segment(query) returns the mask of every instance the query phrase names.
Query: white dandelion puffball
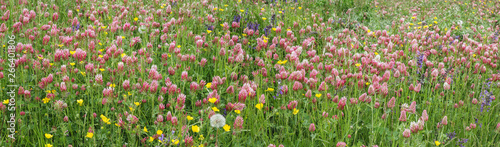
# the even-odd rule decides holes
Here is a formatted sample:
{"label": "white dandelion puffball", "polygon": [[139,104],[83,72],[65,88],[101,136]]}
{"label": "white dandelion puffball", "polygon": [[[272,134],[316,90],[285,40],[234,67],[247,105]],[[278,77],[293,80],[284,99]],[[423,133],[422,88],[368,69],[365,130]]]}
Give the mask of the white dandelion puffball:
{"label": "white dandelion puffball", "polygon": [[225,121],[226,121],[224,117],[225,116],[223,116],[220,114],[216,114],[212,116],[211,115],[210,122],[211,126],[217,128],[223,127],[225,125]]}

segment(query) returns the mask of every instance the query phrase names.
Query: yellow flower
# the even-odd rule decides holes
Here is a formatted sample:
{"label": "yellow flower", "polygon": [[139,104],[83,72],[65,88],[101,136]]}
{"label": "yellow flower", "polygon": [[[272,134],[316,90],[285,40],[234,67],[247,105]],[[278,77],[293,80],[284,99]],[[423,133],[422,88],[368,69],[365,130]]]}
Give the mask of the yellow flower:
{"label": "yellow flower", "polygon": [[125,36],[121,36],[123,40],[124,38],[125,40]]}
{"label": "yellow flower", "polygon": [[75,52],[76,51],[70,51],[70,53],[72,56]]}
{"label": "yellow flower", "polygon": [[130,111],[134,111],[135,110],[131,107],[129,107]]}
{"label": "yellow flower", "polygon": [[101,116],[100,116],[104,123],[109,124],[111,124],[110,119],[105,116],[101,114]]}
{"label": "yellow flower", "polygon": [[83,104],[83,100],[82,99],[78,99],[80,100],[77,100],[77,102],[79,105],[80,106],[84,105]]}
{"label": "yellow flower", "polygon": [[53,145],[49,144],[45,144],[45,147],[53,147]]}
{"label": "yellow flower", "polygon": [[192,131],[196,133],[197,133],[201,130],[200,129],[197,125],[193,125],[192,127]]}
{"label": "yellow flower", "polygon": [[43,100],[42,98],[43,102],[43,103],[47,103],[51,100],[49,98],[45,97]]}
{"label": "yellow flower", "polygon": [[219,11],[224,11],[224,9],[219,9]]}
{"label": "yellow flower", "polygon": [[138,102],[134,102],[135,105],[138,106],[141,104]]}
{"label": "yellow flower", "polygon": [[299,10],[303,8],[302,7],[298,7]]}
{"label": "yellow flower", "polygon": [[476,57],[476,54],[473,54],[473,57]]}
{"label": "yellow flower", "polygon": [[263,104],[261,103],[258,104],[257,103],[255,107],[260,110],[261,110],[261,109],[263,106]]}
{"label": "yellow flower", "polygon": [[49,134],[46,133],[45,136],[48,140],[49,139],[53,137],[53,135]]}
{"label": "yellow flower", "polygon": [[86,137],[88,138],[92,138],[94,134],[91,132],[87,132]]}
{"label": "yellow flower", "polygon": [[282,61],[280,60],[279,59],[278,64],[280,64],[281,65],[287,63],[287,60]]}
{"label": "yellow flower", "polygon": [[366,85],[369,86],[371,84],[368,82],[366,82]]}
{"label": "yellow flower", "polygon": [[194,119],[192,118],[194,117],[192,117],[188,115],[187,117],[187,121],[188,119],[189,121]]}
{"label": "yellow flower", "polygon": [[110,86],[108,86],[113,88],[117,85],[114,84],[110,84]]}
{"label": "yellow flower", "polygon": [[56,91],[54,90],[50,91],[53,93],[56,93]]}
{"label": "yellow flower", "polygon": [[179,140],[177,139],[173,139],[171,140],[174,145],[177,145],[179,142]]}
{"label": "yellow flower", "polygon": [[121,57],[123,57],[127,54],[123,53],[122,52]]}
{"label": "yellow flower", "polygon": [[215,112],[219,112],[219,109],[216,107],[212,107],[212,110]]}
{"label": "yellow flower", "polygon": [[240,9],[241,12],[244,12],[246,10]]}
{"label": "yellow flower", "polygon": [[79,72],[84,76],[87,74],[84,72]]}
{"label": "yellow flower", "polygon": [[238,114],[242,113],[239,111],[241,110],[235,110],[234,112]]}
{"label": "yellow flower", "polygon": [[[197,147],[205,147],[203,146],[205,145],[201,144]],[[238,1],[241,2],[241,1],[242,0]]]}
{"label": "yellow flower", "polygon": [[357,67],[362,66],[360,65],[362,64],[358,63],[354,65]]}
{"label": "yellow flower", "polygon": [[411,23],[408,25],[412,26],[415,24]]}
{"label": "yellow flower", "polygon": [[153,136],[152,138],[151,136],[148,141],[151,142],[155,141],[154,140]]}
{"label": "yellow flower", "polygon": [[378,55],[378,53],[376,52],[373,53],[376,55]]}
{"label": "yellow flower", "polygon": [[115,126],[120,127],[122,127],[117,123],[115,123]]}
{"label": "yellow flower", "polygon": [[161,130],[157,130],[157,134],[160,135],[164,132]]}
{"label": "yellow flower", "polygon": [[53,66],[55,64],[53,63],[49,63],[50,66]]}
{"label": "yellow flower", "polygon": [[436,24],[437,24],[437,21],[432,21]]}
{"label": "yellow flower", "polygon": [[275,90],[273,88],[269,88],[266,90],[264,91],[270,91],[271,92]]}
{"label": "yellow flower", "polygon": [[322,94],[317,94],[315,95],[317,98],[321,97]]}
{"label": "yellow flower", "polygon": [[273,31],[276,31],[276,28],[272,28]]}
{"label": "yellow flower", "polygon": [[60,47],[65,46],[62,44],[57,45]]}
{"label": "yellow flower", "polygon": [[283,11],[279,11],[277,12],[281,14],[282,12]]}
{"label": "yellow flower", "polygon": [[102,73],[105,69],[102,68],[99,69]]}
{"label": "yellow flower", "polygon": [[130,92],[128,92],[128,95],[132,95],[132,93]]}
{"label": "yellow flower", "polygon": [[293,113],[294,115],[298,114],[299,110],[295,108],[294,107]]}
{"label": "yellow flower", "polygon": [[76,9],[77,12],[79,12],[79,9]]}
{"label": "yellow flower", "polygon": [[7,100],[5,100],[4,99],[3,104],[8,104],[9,102],[8,98]]}
{"label": "yellow flower", "polygon": [[211,30],[207,30],[207,32],[209,35],[212,31]]}
{"label": "yellow flower", "polygon": [[415,19],[415,17],[411,17],[411,19]]}
{"label": "yellow flower", "polygon": [[215,98],[211,98],[210,97],[209,102],[214,103],[218,100]]}
{"label": "yellow flower", "polygon": [[437,17],[434,17],[434,19],[437,19]]}
{"label": "yellow flower", "polygon": [[435,141],[436,146],[439,146],[441,143],[439,141]]}
{"label": "yellow flower", "polygon": [[181,48],[181,45],[177,45],[177,48]]}
{"label": "yellow flower", "polygon": [[136,17],[135,16],[134,21],[138,21],[138,18]]}
{"label": "yellow flower", "polygon": [[108,26],[103,26],[100,28],[104,29]]}
{"label": "yellow flower", "polygon": [[246,37],[248,35],[246,34],[242,34],[243,37]]}
{"label": "yellow flower", "polygon": [[211,86],[211,83],[207,83],[206,86],[208,88],[212,87]]}
{"label": "yellow flower", "polygon": [[74,63],[70,63],[70,65],[74,66],[76,64]]}
{"label": "yellow flower", "polygon": [[230,128],[230,126],[226,124],[223,128],[226,132],[230,131],[231,126]]}
{"label": "yellow flower", "polygon": [[264,21],[268,18],[263,17],[262,18]]}
{"label": "yellow flower", "polygon": [[144,127],[143,131],[145,132],[149,132],[148,131],[146,127]]}
{"label": "yellow flower", "polygon": [[226,5],[228,4],[224,5],[226,7],[229,5]]}

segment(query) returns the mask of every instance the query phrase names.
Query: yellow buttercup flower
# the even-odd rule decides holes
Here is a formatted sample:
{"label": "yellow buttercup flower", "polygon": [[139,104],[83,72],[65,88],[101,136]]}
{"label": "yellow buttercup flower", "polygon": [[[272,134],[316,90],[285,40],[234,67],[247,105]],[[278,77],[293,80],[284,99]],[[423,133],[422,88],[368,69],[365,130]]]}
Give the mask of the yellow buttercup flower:
{"label": "yellow buttercup flower", "polygon": [[215,112],[219,112],[219,109],[216,107],[212,107],[212,110]]}
{"label": "yellow buttercup flower", "polygon": [[299,110],[295,108],[294,107],[293,113],[294,115],[298,114]]}
{"label": "yellow buttercup flower", "polygon": [[281,65],[287,63],[287,60],[281,61],[283,60],[279,60],[278,63],[279,64]]}
{"label": "yellow buttercup flower", "polygon": [[214,103],[218,100],[215,98],[211,98],[210,97],[209,102]]}
{"label": "yellow buttercup flower", "polygon": [[362,64],[358,63],[354,65],[357,67],[362,66],[360,65]]}
{"label": "yellow buttercup flower", "polygon": [[179,142],[179,140],[177,139],[173,139],[171,140],[174,145],[177,145]]}
{"label": "yellow buttercup flower", "polygon": [[235,113],[240,114],[241,113],[240,110],[234,110]]}
{"label": "yellow buttercup flower", "polygon": [[188,121],[195,119],[194,118],[188,115],[187,118]]}
{"label": "yellow buttercup flower", "polygon": [[79,105],[80,106],[84,105],[83,104],[83,100],[82,99],[78,99],[80,100],[77,100],[77,102]]}
{"label": "yellow buttercup flower", "polygon": [[87,132],[86,137],[88,138],[92,138],[94,134],[91,132]]}
{"label": "yellow buttercup flower", "polygon": [[153,136],[152,138],[151,136],[149,139],[149,142],[153,142],[154,140]]}
{"label": "yellow buttercup flower", "polygon": [[157,130],[157,135],[160,135],[164,132],[162,130]]}
{"label": "yellow buttercup flower", "polygon": [[273,88],[269,88],[266,90],[264,91],[270,91],[271,92],[275,90]]}
{"label": "yellow buttercup flower", "polygon": [[315,95],[317,98],[321,97],[322,94],[317,94]]}
{"label": "yellow buttercup flower", "polygon": [[5,100],[4,99],[3,104],[8,104],[9,102],[8,98],[7,100]]}
{"label": "yellow buttercup flower", "polygon": [[439,146],[441,143],[439,141],[435,141],[436,146]]}
{"label": "yellow buttercup flower", "polygon": [[211,83],[207,83],[205,86],[208,88],[210,88],[211,87]]}
{"label": "yellow buttercup flower", "polygon": [[43,100],[42,98],[43,102],[43,103],[47,103],[51,100],[49,98],[45,97]]}
{"label": "yellow buttercup flower", "polygon": [[76,64],[74,63],[70,63],[70,65],[74,66]]}
{"label": "yellow buttercup flower", "polygon": [[138,102],[134,102],[135,105],[138,106],[141,104]]}
{"label": "yellow buttercup flower", "polygon": [[49,144],[45,144],[45,147],[53,147],[53,145]]}
{"label": "yellow buttercup flower", "polygon": [[369,86],[371,84],[368,82],[366,82],[366,85]]}
{"label": "yellow buttercup flower", "polygon": [[149,132],[148,131],[146,127],[144,127],[143,131],[145,132]]}
{"label": "yellow buttercup flower", "polygon": [[138,21],[138,18],[136,17],[135,16],[134,21]]}
{"label": "yellow buttercup flower", "polygon": [[268,18],[263,17],[262,18],[264,21]]}
{"label": "yellow buttercup flower", "polygon": [[76,51],[70,51],[70,53],[72,56],[75,52]]}
{"label": "yellow buttercup flower", "polygon": [[209,35],[212,31],[211,30],[207,30],[207,32]]}
{"label": "yellow buttercup flower", "polygon": [[260,110],[261,110],[261,109],[263,106],[263,104],[261,103],[258,104],[257,103],[255,107]]}
{"label": "yellow buttercup flower", "polygon": [[49,134],[46,133],[45,136],[48,140],[49,139],[53,137],[53,135]]}
{"label": "yellow buttercup flower", "polygon": [[197,133],[201,130],[200,129],[197,125],[193,125],[192,127],[192,131],[196,133]]}
{"label": "yellow buttercup flower", "polygon": [[230,126],[226,124],[223,128],[226,132],[230,131],[231,126],[230,128]]}
{"label": "yellow buttercup flower", "polygon": [[240,12],[244,12],[246,10],[240,9]]}

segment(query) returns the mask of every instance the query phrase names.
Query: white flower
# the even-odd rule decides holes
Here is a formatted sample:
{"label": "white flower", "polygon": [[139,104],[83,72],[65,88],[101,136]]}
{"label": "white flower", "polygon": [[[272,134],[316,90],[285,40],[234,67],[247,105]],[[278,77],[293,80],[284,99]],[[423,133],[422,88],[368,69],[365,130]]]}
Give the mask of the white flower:
{"label": "white flower", "polygon": [[223,127],[226,123],[224,122],[226,121],[224,117],[225,116],[223,116],[220,114],[216,114],[212,116],[211,115],[210,122],[211,126],[217,128]]}
{"label": "white flower", "polygon": [[143,25],[141,25],[138,29],[139,33],[141,33],[141,34],[146,32],[143,31],[146,31],[146,27]]}
{"label": "white flower", "polygon": [[457,23],[458,25],[462,25],[464,23],[460,20],[458,20]]}

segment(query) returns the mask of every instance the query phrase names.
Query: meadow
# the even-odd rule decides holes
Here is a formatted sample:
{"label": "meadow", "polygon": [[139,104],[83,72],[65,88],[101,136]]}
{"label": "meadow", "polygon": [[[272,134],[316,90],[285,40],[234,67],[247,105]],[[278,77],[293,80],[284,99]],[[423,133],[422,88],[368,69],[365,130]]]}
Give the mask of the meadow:
{"label": "meadow", "polygon": [[496,98],[500,97],[499,39],[500,33],[500,0],[254,0],[45,0],[41,1],[21,0],[0,0],[0,116],[0,146],[41,146],[45,147],[100,146],[165,146],[210,147],[215,146],[320,147],[397,147],[460,146],[495,147],[500,143],[500,104]]}

